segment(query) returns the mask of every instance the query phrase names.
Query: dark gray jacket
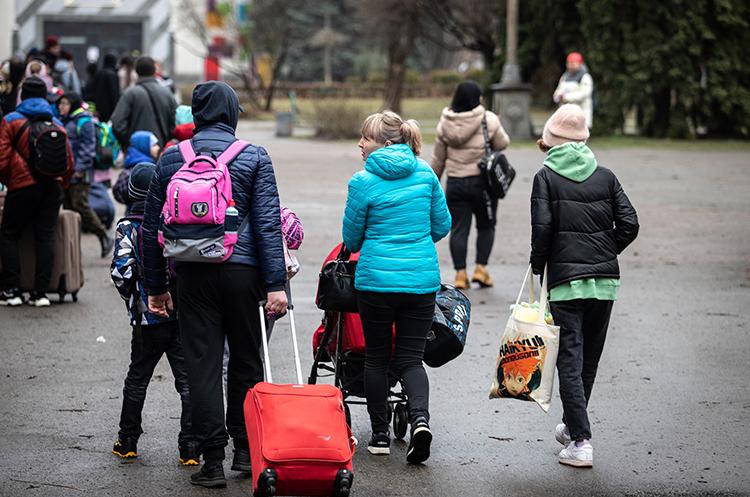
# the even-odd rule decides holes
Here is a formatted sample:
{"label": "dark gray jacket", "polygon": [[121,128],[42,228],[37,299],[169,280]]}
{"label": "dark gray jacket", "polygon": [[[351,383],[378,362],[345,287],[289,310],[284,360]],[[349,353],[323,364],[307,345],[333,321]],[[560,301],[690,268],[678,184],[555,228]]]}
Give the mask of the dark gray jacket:
{"label": "dark gray jacket", "polygon": [[[170,91],[158,83],[154,77],[139,78],[135,86],[127,90],[119,100],[111,118],[115,136],[123,149],[128,147],[130,136],[136,131],[144,130],[153,132],[159,140],[161,147],[171,138],[171,133],[175,126],[176,101]],[[149,92],[153,100],[153,106],[149,97]],[[155,115],[154,108],[159,116]]]}

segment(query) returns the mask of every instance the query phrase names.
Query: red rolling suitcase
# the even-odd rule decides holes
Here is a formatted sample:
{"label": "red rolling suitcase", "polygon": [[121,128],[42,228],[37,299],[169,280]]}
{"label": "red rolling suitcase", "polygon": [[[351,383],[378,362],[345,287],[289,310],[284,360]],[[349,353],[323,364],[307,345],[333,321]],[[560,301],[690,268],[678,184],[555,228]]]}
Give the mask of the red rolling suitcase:
{"label": "red rolling suitcase", "polygon": [[290,305],[289,311],[297,377],[297,384],[273,384],[272,380],[267,343],[264,306],[260,305],[260,313],[266,380],[248,391],[244,404],[244,411],[252,462],[253,495],[257,497],[288,496],[300,495],[345,497],[349,495],[353,477],[352,459],[356,442],[346,422],[342,395],[339,389],[331,385],[303,385],[293,310]]}

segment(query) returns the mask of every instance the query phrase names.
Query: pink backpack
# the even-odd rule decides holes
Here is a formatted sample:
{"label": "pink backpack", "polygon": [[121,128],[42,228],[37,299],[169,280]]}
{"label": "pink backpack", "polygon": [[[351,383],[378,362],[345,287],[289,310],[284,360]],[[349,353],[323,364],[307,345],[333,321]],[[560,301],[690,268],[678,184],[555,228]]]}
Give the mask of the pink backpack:
{"label": "pink backpack", "polygon": [[169,181],[166,192],[166,200],[163,208],[158,238],[165,257],[184,262],[197,262],[220,263],[229,259],[238,240],[238,234],[245,226],[247,217],[238,225],[238,212],[233,203],[231,179],[227,165],[249,144],[240,140],[234,141],[216,160],[209,156],[196,155],[190,140],[179,142],[179,149],[185,162]]}

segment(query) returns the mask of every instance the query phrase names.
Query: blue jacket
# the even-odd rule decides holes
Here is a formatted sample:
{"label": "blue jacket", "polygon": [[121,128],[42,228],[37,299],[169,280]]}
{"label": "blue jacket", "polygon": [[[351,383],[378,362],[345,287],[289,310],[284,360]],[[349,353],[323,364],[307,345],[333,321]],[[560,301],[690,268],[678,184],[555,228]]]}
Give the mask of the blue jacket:
{"label": "blue jacket", "polygon": [[[84,182],[90,182],[93,172],[94,160],[96,156],[96,128],[91,115],[87,112],[79,108],[71,113],[69,117],[64,120],[65,127],[70,141],[75,165],[75,173],[84,173]],[[73,177],[70,183],[77,183],[81,181]]]}
{"label": "blue jacket", "polygon": [[[245,228],[239,235],[239,239],[229,262],[259,267],[267,291],[283,290],[286,284],[286,270],[281,233],[279,198],[272,162],[265,149],[250,144],[228,165],[232,182],[232,191],[240,219],[249,218]],[[235,134],[239,113],[239,101],[235,92],[225,83],[211,81],[197,86],[193,94],[193,107],[196,129],[192,142],[195,152],[204,153],[208,151],[217,156],[236,140]],[[150,295],[162,294],[167,290],[162,249],[157,242],[157,233],[161,212],[165,201],[166,189],[171,177],[185,163],[178,149],[175,145],[167,149],[160,159],[153,179],[150,185],[146,202],[143,228],[145,285]]]}
{"label": "blue jacket", "polygon": [[404,293],[423,294],[439,291],[441,279],[435,243],[447,235],[451,227],[451,218],[439,180],[428,164],[415,156],[407,144],[397,144],[379,149],[370,154],[365,164],[365,170],[357,172],[350,181],[343,226],[343,239],[348,250],[361,252],[355,277],[355,287],[359,290],[386,293]]}

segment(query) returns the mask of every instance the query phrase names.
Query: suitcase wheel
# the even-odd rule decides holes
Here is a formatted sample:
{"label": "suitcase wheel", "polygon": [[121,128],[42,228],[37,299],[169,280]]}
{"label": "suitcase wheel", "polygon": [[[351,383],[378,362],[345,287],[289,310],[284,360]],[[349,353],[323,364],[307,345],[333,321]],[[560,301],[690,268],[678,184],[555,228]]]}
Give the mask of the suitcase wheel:
{"label": "suitcase wheel", "polygon": [[254,497],[274,497],[276,494],[277,475],[275,470],[268,468],[262,472],[258,479],[258,485],[256,490],[254,493]]}
{"label": "suitcase wheel", "polygon": [[343,469],[338,471],[336,479],[334,485],[334,491],[331,497],[349,497],[353,479],[353,475],[349,470]]}
{"label": "suitcase wheel", "polygon": [[408,426],[408,410],[405,404],[401,403],[395,405],[394,413],[393,418],[393,426],[394,434],[395,438],[399,440],[403,440],[407,432]]}

